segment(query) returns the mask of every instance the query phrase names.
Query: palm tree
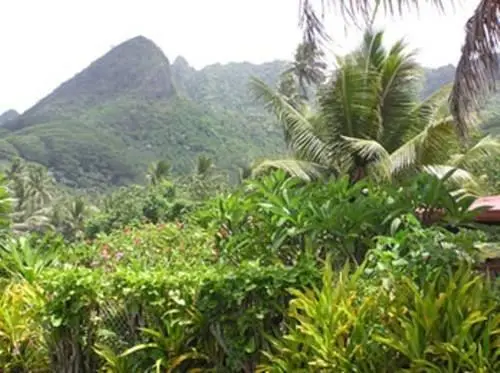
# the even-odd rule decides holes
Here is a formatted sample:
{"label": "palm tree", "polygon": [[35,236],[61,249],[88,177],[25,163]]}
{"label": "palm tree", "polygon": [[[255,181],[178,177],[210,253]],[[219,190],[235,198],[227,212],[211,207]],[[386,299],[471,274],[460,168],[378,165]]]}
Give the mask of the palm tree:
{"label": "palm tree", "polygon": [[32,203],[37,207],[41,207],[45,206],[49,204],[53,197],[53,181],[49,175],[44,167],[40,166],[33,166],[28,169],[27,176],[27,184]]}
{"label": "palm tree", "polygon": [[21,160],[14,160],[7,172],[9,176],[8,189],[13,201],[11,214],[12,224],[12,228],[14,232],[22,232],[52,228],[50,216],[52,212],[53,192],[53,181],[43,167],[39,166],[26,166]]}
{"label": "palm tree", "polygon": [[[473,115],[480,107],[485,97],[495,89],[495,80],[498,76],[500,66],[499,63],[498,50],[500,46],[500,24],[499,20],[500,8],[500,0],[481,0],[477,6],[473,14],[468,20],[465,26],[466,35],[460,59],[457,65],[454,84],[449,96],[449,101],[451,113],[455,119],[455,125],[461,137],[467,137],[471,129]],[[457,1],[449,0],[322,0],[300,0],[300,23],[304,30],[304,38],[307,43],[318,46],[329,39],[323,24],[323,15],[328,6],[339,9],[346,18],[362,16],[366,19],[373,19],[375,13],[381,8],[388,13],[392,14],[415,10],[424,3],[430,3],[434,5],[440,10],[445,10],[446,5],[452,6]],[[321,7],[314,6],[319,3]]]}
{"label": "palm tree", "polygon": [[171,165],[167,160],[162,160],[154,163],[149,167],[147,177],[151,185],[156,185],[166,178],[169,174],[171,169]]}
{"label": "palm tree", "polygon": [[77,196],[66,202],[63,206],[61,213],[61,222],[64,227],[64,231],[67,236],[78,238],[82,236],[85,229],[85,223],[87,218],[93,213],[97,212],[97,208],[94,206],[89,204],[85,199],[80,196]]}
{"label": "palm tree", "polygon": [[289,69],[285,71],[285,74],[292,73],[297,79],[300,90],[300,94],[303,99],[307,100],[307,87],[313,85],[318,85],[323,82],[325,77],[324,70],[326,69],[326,65],[322,60],[325,54],[313,43],[304,42],[299,44],[296,50],[294,61]]}
{"label": "palm tree", "polygon": [[9,181],[13,179],[18,178],[23,175],[25,169],[25,165],[24,161],[20,158],[14,158],[9,167],[5,172],[5,175]]}
{"label": "palm tree", "polygon": [[416,62],[414,53],[408,52],[405,43],[400,40],[387,51],[382,45],[383,33],[367,31],[359,49],[339,61],[339,67],[331,78],[319,92],[319,112],[292,107],[284,97],[259,80],[254,80],[254,88],[259,98],[263,99],[270,110],[274,112],[289,135],[288,145],[294,154],[294,159],[263,162],[254,172],[259,172],[271,167],[284,169],[297,176],[308,179],[330,173],[347,173],[353,182],[367,176],[386,179],[401,178],[411,173],[425,171],[440,175],[446,174],[450,167],[463,167],[454,175],[454,179],[474,180],[465,168],[471,164],[474,156],[482,158],[495,152],[500,153],[500,146],[496,140],[486,137],[464,153],[455,130],[455,123],[447,109],[446,100],[448,92],[445,88],[420,103],[418,98],[421,69]]}
{"label": "palm tree", "polygon": [[197,158],[195,174],[199,177],[203,179],[207,178],[211,175],[212,175],[214,168],[214,164],[212,159],[208,157],[202,155]]}
{"label": "palm tree", "polygon": [[0,234],[3,234],[10,225],[11,219],[11,199],[7,187],[7,180],[4,175],[0,175]]}

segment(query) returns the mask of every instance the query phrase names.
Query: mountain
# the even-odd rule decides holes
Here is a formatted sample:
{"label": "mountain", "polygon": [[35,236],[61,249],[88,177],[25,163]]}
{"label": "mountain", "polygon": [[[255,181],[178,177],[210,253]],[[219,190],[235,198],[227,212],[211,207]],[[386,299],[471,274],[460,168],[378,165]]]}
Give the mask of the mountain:
{"label": "mountain", "polygon": [[8,122],[13,120],[17,118],[19,115],[19,113],[17,111],[13,110],[9,110],[1,114],[0,115],[0,126],[2,126]]}
{"label": "mountain", "polygon": [[441,87],[449,83],[453,82],[455,75],[455,68],[452,64],[447,65],[432,69],[433,68],[424,68],[424,86],[421,95],[424,98],[429,96],[436,91]]}
{"label": "mountain", "polygon": [[[481,117],[481,123],[480,128],[486,133],[497,136],[500,135],[500,92],[494,92],[487,100],[480,113]],[[422,93],[422,97],[427,97],[444,85],[450,83],[454,80],[455,72],[455,67],[452,65],[447,65],[432,69],[425,69],[425,84]]]}
{"label": "mountain", "polygon": [[213,158],[220,167],[233,169],[259,156],[280,152],[283,147],[281,132],[274,124],[272,119],[253,99],[248,89],[248,80],[253,74],[273,84],[285,67],[285,62],[279,61],[261,65],[245,63],[223,65],[217,64],[196,71],[180,56],[172,64],[159,48],[149,39],[139,36],[117,46],[72,78],[65,82],[23,114],[4,124],[0,141],[0,161],[17,156],[46,165],[59,181],[69,186],[83,188],[97,188],[143,181],[145,171],[151,162],[160,159],[169,159],[176,173],[191,171],[197,156],[205,155]]}
{"label": "mountain", "polygon": [[[102,188],[144,181],[145,170],[151,162],[161,159],[169,160],[175,173],[191,172],[197,155],[210,156],[219,167],[232,170],[261,156],[272,156],[284,152],[282,133],[275,121],[254,98],[249,90],[249,80],[253,75],[272,85],[276,84],[280,75],[288,66],[287,61],[276,61],[260,64],[242,63],[214,64],[199,70],[192,67],[186,59],[179,55],[172,64],[157,45],[145,37],[139,36],[120,44],[60,86],[21,115],[10,111],[0,116],[0,163],[17,156],[47,166],[57,180],[71,187],[86,188]],[[425,83],[422,93],[423,98],[453,79],[455,70],[452,64],[435,69],[425,69]],[[493,119],[493,128],[498,127],[499,120]]]}

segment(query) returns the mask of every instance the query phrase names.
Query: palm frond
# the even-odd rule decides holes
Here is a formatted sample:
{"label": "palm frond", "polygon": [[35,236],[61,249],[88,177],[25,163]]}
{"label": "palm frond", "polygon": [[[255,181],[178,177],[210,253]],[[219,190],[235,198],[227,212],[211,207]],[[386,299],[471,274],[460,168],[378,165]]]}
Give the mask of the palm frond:
{"label": "palm frond", "polygon": [[377,178],[387,179],[391,179],[391,162],[390,155],[382,144],[374,140],[354,138],[350,137],[342,136],[342,138],[346,143],[346,148],[345,153],[350,154],[354,153],[357,157],[362,159],[363,164],[368,166],[371,170],[372,175]]}
{"label": "palm frond", "polygon": [[457,129],[462,136],[467,136],[470,129],[475,124],[472,116],[481,106],[487,94],[496,89],[495,81],[498,77],[499,67],[498,49],[500,45],[500,0],[482,0],[477,7],[472,17],[467,21],[465,29],[466,33],[465,42],[462,48],[462,54],[456,69],[455,80],[452,92],[450,96],[450,103],[451,111],[457,122]]}
{"label": "palm frond", "polygon": [[441,179],[446,176],[448,177],[447,182],[471,194],[476,195],[480,195],[485,191],[474,175],[467,171],[463,169],[451,166],[443,165],[428,165],[430,166],[425,166],[421,169],[425,172],[435,176]]}
{"label": "palm frond", "polygon": [[448,99],[453,87],[453,83],[449,83],[442,86],[437,90],[423,100],[417,105],[412,109],[412,114],[415,115],[419,123],[426,123],[433,122],[441,118],[446,117],[450,115],[448,103]]}
{"label": "palm frond", "polygon": [[427,4],[435,6],[442,14],[449,6],[453,7],[460,0],[422,0],[418,1],[412,0],[339,0],[300,0],[299,5],[299,24],[303,31],[303,39],[308,42],[318,45],[322,45],[331,40],[331,36],[327,33],[324,23],[326,13],[331,10],[341,14],[347,22],[355,23],[360,19],[364,20],[368,25],[377,11],[381,11],[389,15],[402,15],[407,12],[412,12],[418,10],[420,5]]}
{"label": "palm frond", "polygon": [[302,158],[306,158],[311,161],[317,163],[322,163],[329,152],[326,144],[314,134],[314,130],[312,125],[308,118],[289,103],[284,96],[275,91],[261,80],[254,78],[251,81],[251,87],[257,99],[263,101],[266,107],[270,112],[274,113],[278,120],[283,125],[285,136],[289,141],[288,146],[296,152],[300,153]]}
{"label": "palm frond", "polygon": [[252,172],[252,176],[259,176],[270,170],[282,170],[289,174],[290,176],[297,177],[305,181],[312,181],[323,177],[328,174],[330,170],[319,164],[311,162],[297,160],[295,159],[280,159],[276,160],[264,160],[253,168]]}
{"label": "palm frond", "polygon": [[472,168],[475,166],[483,164],[493,157],[500,155],[500,139],[490,136],[485,136],[480,140],[473,146],[467,149],[464,153],[460,154],[456,154],[450,158],[450,164],[457,167],[468,168]]}
{"label": "palm frond", "polygon": [[378,91],[378,73],[373,69],[366,70],[364,65],[359,62],[355,57],[350,56],[341,61],[333,80],[321,90],[319,98],[319,114],[323,121],[328,125],[330,134],[327,142],[335,142],[340,135],[358,138],[375,138],[380,131],[381,117],[378,104],[379,100]]}
{"label": "palm frond", "polygon": [[396,174],[406,169],[416,167],[420,165],[438,164],[448,161],[450,147],[454,146],[456,141],[454,129],[454,123],[453,118],[449,117],[439,121],[431,123],[419,133],[404,143],[390,155],[392,169],[392,173]]}

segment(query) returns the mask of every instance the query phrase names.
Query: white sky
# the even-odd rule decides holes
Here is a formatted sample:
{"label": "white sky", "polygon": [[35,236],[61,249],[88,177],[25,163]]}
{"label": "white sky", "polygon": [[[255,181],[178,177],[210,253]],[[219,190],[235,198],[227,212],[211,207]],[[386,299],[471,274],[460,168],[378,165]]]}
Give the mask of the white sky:
{"label": "white sky", "polygon": [[[192,66],[199,68],[215,62],[243,61],[262,62],[278,59],[291,59],[296,45],[302,35],[298,27],[298,0],[0,0],[0,112],[12,108],[22,112],[62,83],[76,74],[115,45],[137,35],[144,35],[160,46],[171,61],[178,55],[184,56]],[[463,27],[479,0],[463,0],[465,4],[441,17],[434,8],[422,8],[420,14],[391,19],[382,17],[377,24],[385,27],[387,38],[392,41],[405,36],[411,47],[420,50],[419,59],[423,65],[435,67],[457,61],[463,39]],[[335,42],[336,51],[353,49],[359,41],[360,33],[353,29],[345,33],[343,19],[337,15],[328,20]]]}

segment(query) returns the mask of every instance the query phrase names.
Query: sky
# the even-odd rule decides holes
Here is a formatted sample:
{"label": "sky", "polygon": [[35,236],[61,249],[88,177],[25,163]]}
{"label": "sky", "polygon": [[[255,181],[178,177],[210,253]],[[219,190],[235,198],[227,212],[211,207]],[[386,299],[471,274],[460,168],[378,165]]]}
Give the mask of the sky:
{"label": "sky", "polygon": [[[302,37],[298,24],[298,0],[9,0],[3,0],[0,4],[0,113],[8,109],[25,110],[115,46],[132,37],[142,35],[153,40],[172,62],[178,54],[184,56],[193,67],[198,68],[217,62],[246,61],[259,63],[276,59],[292,59],[295,47]],[[386,29],[386,41],[391,42],[404,37],[411,47],[419,51],[419,60],[424,66],[435,67],[451,63],[456,65],[464,35],[464,24],[480,0],[463,0],[462,5],[442,16],[435,8],[427,7],[421,8],[419,14],[414,13],[403,17],[387,17],[382,14],[377,19],[376,26]],[[344,53],[354,48],[360,41],[360,30],[354,27],[346,29],[344,19],[338,15],[328,17],[328,29],[334,41],[331,49],[336,53]]]}

